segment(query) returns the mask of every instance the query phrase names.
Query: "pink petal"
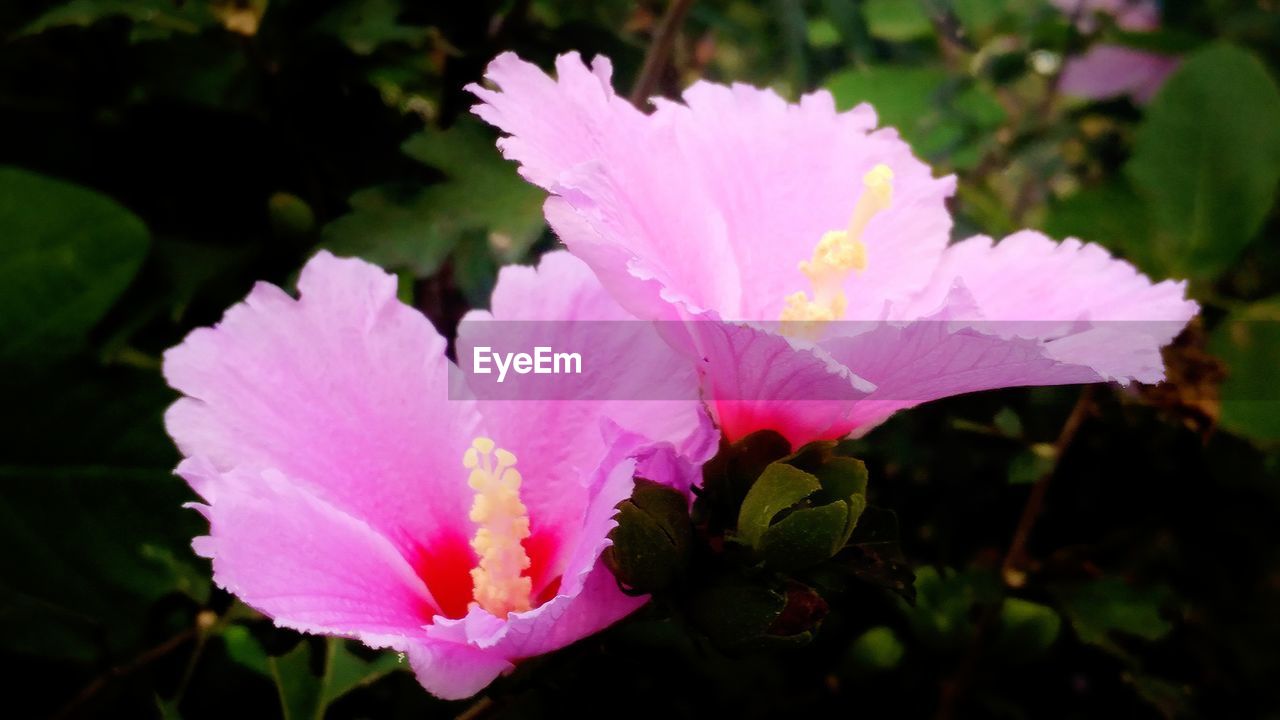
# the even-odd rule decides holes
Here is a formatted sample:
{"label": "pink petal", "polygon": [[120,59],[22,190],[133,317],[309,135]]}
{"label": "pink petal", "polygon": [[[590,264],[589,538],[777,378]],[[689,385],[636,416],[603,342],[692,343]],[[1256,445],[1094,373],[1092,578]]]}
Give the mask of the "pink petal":
{"label": "pink petal", "polygon": [[386,537],[435,587],[438,596],[455,613],[470,595],[468,571],[474,558],[466,541],[474,531],[466,517],[472,499],[460,461],[479,421],[473,403],[449,399],[445,343],[421,314],[396,300],[396,278],[360,260],[343,260],[321,252],[306,265],[298,282],[301,298],[296,300],[274,286],[259,284],[244,302],[231,308],[217,327],[194,330],[182,344],[166,353],[164,372],[171,385],[188,396],[176,402],[166,415],[167,428],[185,455],[208,458],[220,471],[238,467],[277,470],[326,502],[364,522]]}
{"label": "pink petal", "polygon": [[520,163],[522,174],[532,183],[550,190],[563,171],[599,157],[602,145],[614,139],[601,130],[622,134],[643,122],[643,116],[627,100],[616,95],[610,84],[612,69],[609,59],[601,56],[594,59],[592,68],[587,67],[576,52],[559,56],[556,63],[558,78],[553,80],[535,66],[521,60],[513,53],[506,52],[494,59],[486,70],[486,80],[502,88],[501,92],[473,84],[466,88],[484,102],[473,109],[478,116],[510,135],[499,144],[505,156]]}
{"label": "pink petal", "polygon": [[[588,499],[583,484],[616,447],[610,428],[617,426],[644,439],[641,445],[666,446],[696,464],[706,460],[716,447],[714,430],[698,398],[698,377],[690,364],[667,346],[648,323],[637,321],[613,301],[586,265],[564,251],[545,254],[537,268],[514,266],[502,268],[492,299],[492,312],[472,311],[459,326],[458,355],[477,394],[486,432],[503,448],[515,453],[523,479],[520,496],[530,513],[532,537],[526,546],[534,563],[535,594],[562,573],[579,542],[579,534]],[[582,355],[582,375],[510,375],[499,385],[496,374],[482,375],[470,371],[475,347],[489,347],[498,352],[530,352],[540,346]]]}
{"label": "pink petal", "polygon": [[892,318],[912,319],[922,317],[943,305],[943,301],[960,281],[972,298],[976,313],[970,312],[968,317],[1005,322],[1020,321],[1042,324],[1032,331],[1053,330],[1080,320],[1141,322],[1143,330],[1158,332],[1163,343],[1170,341],[1199,308],[1186,298],[1186,281],[1165,281],[1155,285],[1128,262],[1115,259],[1101,246],[1069,238],[1060,243],[1034,231],[1020,231],[995,244],[992,239],[980,235],[949,247],[927,290],[889,313]]}
{"label": "pink petal", "polygon": [[530,657],[563,647],[613,624],[643,605],[648,598],[628,596],[620,590],[616,580],[600,562],[600,555],[610,543],[607,536],[615,526],[616,505],[631,495],[635,462],[623,460],[646,442],[641,437],[624,433],[617,438],[617,443],[593,479],[591,486],[581,489],[588,499],[580,536],[568,561],[564,578],[555,597],[530,611],[511,614],[504,623],[474,606],[463,622],[451,621],[429,629],[430,637],[456,638],[459,627],[464,632],[467,642],[512,660]]}
{"label": "pink petal", "polygon": [[1083,55],[1068,60],[1063,69],[1059,83],[1060,90],[1067,95],[1089,99],[1105,99],[1121,95],[1130,95],[1139,103],[1146,103],[1157,93],[1167,78],[1179,66],[1180,58],[1145,52],[1126,47],[1110,45],[1095,45]]}
{"label": "pink petal", "polygon": [[[556,196],[547,205],[548,221],[572,251],[588,263],[624,307],[645,319],[665,319],[712,310],[727,319],[775,320],[787,294],[805,286],[796,264],[808,257],[824,231],[845,227],[861,189],[861,178],[875,163],[887,163],[897,174],[894,205],[871,222],[865,237],[877,271],[848,284],[852,314],[877,313],[885,301],[922,287],[946,243],[951,222],[943,201],[954,190],[954,178],[935,180],[892,130],[870,132],[875,116],[868,106],[837,114],[829,94],[817,93],[792,106],[767,89],[698,83],[685,92],[686,105],[660,101],[655,115],[610,114],[579,98],[585,69],[573,55],[560,59],[558,84],[540,75],[534,67],[503,55],[489,74],[503,92],[481,91],[480,114],[515,136],[505,141],[510,154]],[[513,118],[542,113],[572,133],[556,134],[518,123]]]}
{"label": "pink petal", "polygon": [[194,546],[199,554],[212,559],[215,582],[282,626],[302,631],[358,638],[372,646],[404,649],[407,638],[419,636],[437,609],[429,590],[393,544],[366,523],[340,510],[273,470],[260,472],[236,469],[220,479],[217,501],[203,510],[210,521],[210,535],[196,539]]}
{"label": "pink petal", "polygon": [[821,345],[853,371],[877,386],[854,412],[861,433],[899,409],[946,396],[1002,387],[1083,383],[1109,380],[1154,383],[1164,378],[1160,348],[1172,340],[1199,309],[1195,303],[1185,299],[1185,281],[1154,284],[1126,262],[1113,259],[1102,247],[1069,239],[1059,244],[1037,233],[1024,230],[994,246],[990,238],[976,237],[950,247],[929,289],[907,304],[892,309],[888,323],[852,324],[845,336],[825,341]]}
{"label": "pink petal", "polygon": [[476,694],[500,675],[513,669],[514,665],[499,654],[487,651],[462,643],[429,639],[409,643],[406,649],[409,662],[417,678],[424,688],[434,695],[446,700],[460,700]]}
{"label": "pink petal", "polygon": [[772,330],[745,324],[725,323],[710,319],[687,323],[698,354],[697,362],[704,373],[704,391],[712,405],[723,436],[732,442],[758,430],[769,429],[778,431],[796,447],[812,440],[841,438],[852,430],[850,413],[855,401],[866,396],[874,387],[832,358],[822,348],[797,346]]}
{"label": "pink petal", "polygon": [[[941,315],[902,323],[886,322],[866,324],[869,328],[860,334],[831,339],[822,344],[835,358],[876,386],[875,391],[853,405],[848,426],[861,435],[899,410],[944,397],[983,390],[1017,386],[1087,383],[1106,379],[1090,366],[1062,362],[1053,358],[1053,352],[1044,342],[1016,337],[1004,337],[990,332],[990,323],[953,322]],[[951,302],[964,303],[967,293],[961,287],[952,293]]]}
{"label": "pink petal", "polygon": [[[662,102],[653,122],[673,125],[683,164],[670,174],[709,193],[712,209],[723,219],[732,255],[720,259],[720,265],[739,268],[743,296],[734,302],[709,305],[725,319],[777,320],[787,295],[808,288],[808,281],[798,269],[825,232],[844,228],[863,187],[862,178],[875,164],[887,164],[895,173],[893,201],[889,209],[873,217],[864,236],[870,260],[869,271],[846,282],[850,317],[877,316],[884,302],[923,286],[948,240],[951,222],[944,200],[954,192],[954,178],[933,179],[930,167],[919,161],[892,128],[873,132],[876,117],[866,104],[839,114],[826,90],[803,97],[799,104],[788,104],[772,91],[739,84],[729,87],[700,81],[684,92],[684,104]],[[646,212],[642,205],[632,212]]]}

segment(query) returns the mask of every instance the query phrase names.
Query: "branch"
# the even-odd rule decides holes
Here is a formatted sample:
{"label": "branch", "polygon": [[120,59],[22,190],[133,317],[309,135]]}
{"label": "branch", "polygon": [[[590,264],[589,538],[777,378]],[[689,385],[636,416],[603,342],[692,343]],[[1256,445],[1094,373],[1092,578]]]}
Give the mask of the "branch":
{"label": "branch", "polygon": [[89,683],[56,713],[52,717],[58,719],[70,717],[83,705],[104,689],[113,681],[127,676],[172,652],[194,638],[200,630],[194,625],[182,631],[139,655],[129,662],[112,668]]}
{"label": "branch", "polygon": [[[1037,479],[1024,506],[1008,550],[1001,564],[1001,576],[1008,588],[1019,588],[1025,585],[1027,578],[1026,568],[1029,562],[1026,546],[1032,530],[1042,511],[1050,481],[1056,471],[1058,462],[1074,440],[1081,426],[1092,410],[1093,385],[1086,385],[1082,390],[1054,445],[1054,465]],[[983,607],[971,645],[953,674],[942,681],[937,711],[934,716],[938,720],[949,720],[956,717],[957,708],[972,682],[989,636],[998,624],[1001,602],[996,602]]]}
{"label": "branch", "polygon": [[645,57],[643,65],[629,98],[633,105],[640,107],[651,97],[668,65],[674,46],[676,38],[694,0],[672,0],[657,27]]}
{"label": "branch", "polygon": [[1054,445],[1054,465],[1036,480],[1026,502],[1001,566],[1001,575],[1006,585],[1011,588],[1020,588],[1026,584],[1026,568],[1030,560],[1026,548],[1032,530],[1041,513],[1050,482],[1056,470],[1057,463],[1071,444],[1084,421],[1092,410],[1093,385],[1086,385],[1082,390]]}

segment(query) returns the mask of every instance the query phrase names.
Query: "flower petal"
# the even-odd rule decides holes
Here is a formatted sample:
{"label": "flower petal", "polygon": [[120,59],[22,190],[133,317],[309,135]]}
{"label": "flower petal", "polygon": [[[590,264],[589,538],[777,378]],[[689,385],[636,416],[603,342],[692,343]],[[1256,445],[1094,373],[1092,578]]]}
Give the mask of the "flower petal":
{"label": "flower petal", "polygon": [[530,514],[532,539],[525,544],[534,562],[534,594],[562,573],[578,543],[588,499],[584,483],[614,448],[606,433],[614,424],[633,433],[650,445],[667,445],[701,464],[716,447],[714,430],[699,401],[697,376],[691,364],[667,345],[649,323],[638,321],[614,302],[584,263],[564,251],[545,254],[537,268],[513,266],[501,270],[492,300],[492,312],[472,311],[460,322],[457,348],[465,369],[477,346],[500,352],[531,352],[537,346],[557,352],[577,352],[581,357],[581,375],[510,375],[500,384],[495,374],[464,373],[475,388],[485,427],[498,444],[516,455],[522,475],[521,497]]}
{"label": "flower petal", "polygon": [[1154,284],[1126,262],[1114,259],[1102,248],[1070,239],[1059,244],[1037,233],[1024,230],[994,245],[989,237],[975,237],[950,247],[929,288],[907,304],[891,308],[889,321],[869,324],[852,323],[842,329],[845,335],[821,343],[834,357],[877,387],[853,412],[862,433],[899,409],[947,396],[1002,387],[1117,381],[1157,382],[1164,377],[1160,348],[1172,340],[1199,309],[1185,297],[1185,283],[1168,281]]}
{"label": "flower petal", "polygon": [[[475,90],[485,102],[476,112],[514,136],[503,141],[509,156],[522,162],[526,175],[556,195],[546,206],[548,221],[571,250],[586,261],[626,309],[646,319],[672,319],[671,302],[693,315],[712,309],[725,319],[776,320],[787,295],[805,286],[797,265],[810,254],[824,232],[845,227],[862,188],[862,176],[877,163],[889,164],[897,176],[894,204],[870,223],[864,236],[877,268],[847,285],[851,314],[877,314],[885,301],[920,289],[949,239],[950,220],[943,201],[954,189],[954,178],[935,179],[891,129],[873,132],[874,114],[867,106],[839,114],[827,92],[807,96],[793,106],[769,90],[697,83],[684,94],[685,104],[657,101],[658,112],[648,117],[627,111],[603,112],[622,101],[611,95],[608,103],[582,101],[582,77],[588,74],[575,55],[558,61],[559,83],[544,77],[532,66],[504,55],[491,66],[489,76],[503,92]],[[540,113],[567,132],[552,133],[521,117]]]}
{"label": "flower petal", "polygon": [[500,675],[513,669],[514,665],[499,654],[483,650],[464,643],[429,639],[410,642],[406,649],[409,662],[418,680],[427,691],[440,698],[447,700],[458,700],[473,696],[488,685]]}
{"label": "flower petal", "polygon": [[211,522],[209,535],[195,539],[197,553],[212,560],[215,582],[282,626],[306,632],[341,635],[360,639],[374,647],[404,648],[408,637],[419,636],[437,609],[426,586],[392,543],[364,522],[341,511],[275,470],[257,471],[236,468],[218,480],[218,500],[202,510]]}
{"label": "flower petal", "polygon": [[324,501],[373,527],[429,576],[436,568],[470,564],[468,509],[472,500],[460,459],[475,433],[478,419],[473,403],[449,399],[445,343],[421,314],[396,300],[396,278],[360,260],[338,259],[322,251],[305,266],[298,283],[301,297],[296,300],[274,286],[259,284],[244,302],[231,308],[217,327],[194,330],[181,345],[166,352],[164,372],[171,385],[185,394],[166,414],[166,426],[185,455],[204,457],[222,471],[237,467],[278,470]]}
{"label": "flower petal", "polygon": [[486,71],[486,79],[499,87],[499,91],[473,84],[465,88],[483,101],[473,111],[486,121],[510,135],[499,143],[506,157],[520,162],[522,175],[532,183],[549,190],[565,170],[595,159],[601,154],[601,147],[643,123],[645,117],[625,99],[617,96],[611,86],[612,67],[607,57],[597,56],[589,69],[577,53],[567,53],[556,59],[557,79],[553,80],[535,65],[526,62],[508,51],[493,59]]}
{"label": "flower petal", "polygon": [[852,403],[871,392],[875,387],[844,367],[820,347],[796,344],[767,328],[748,324],[726,323],[711,318],[686,324],[699,368],[704,374],[704,390],[724,437],[732,442],[758,430],[773,428],[797,446],[813,440],[844,437],[851,429],[848,417]]}
{"label": "flower petal", "polygon": [[[429,636],[441,639],[455,638],[461,629],[468,643],[512,660],[522,659],[561,648],[611,625],[642,606],[648,598],[628,596],[620,590],[616,580],[600,561],[600,555],[609,544],[608,534],[616,525],[616,506],[629,496],[634,485],[635,462],[626,458],[648,444],[644,438],[617,430],[612,451],[583,492],[588,498],[580,536],[567,562],[563,580],[555,597],[528,612],[512,613],[505,622],[474,606],[464,620],[443,623],[428,630]],[[659,483],[669,479],[655,478]]]}
{"label": "flower petal", "polygon": [[1106,45],[1094,45],[1082,56],[1069,59],[1064,66],[1059,83],[1060,90],[1066,95],[1094,100],[1105,99],[1121,95],[1129,95],[1139,103],[1146,103],[1156,94],[1170,74],[1176,70],[1180,62],[1178,57],[1145,52],[1122,46]]}

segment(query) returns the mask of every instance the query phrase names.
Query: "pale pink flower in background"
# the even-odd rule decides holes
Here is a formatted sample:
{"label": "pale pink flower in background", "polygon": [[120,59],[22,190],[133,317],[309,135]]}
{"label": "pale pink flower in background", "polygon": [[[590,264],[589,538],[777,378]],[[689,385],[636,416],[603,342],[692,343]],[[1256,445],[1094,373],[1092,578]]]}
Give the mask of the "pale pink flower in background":
{"label": "pale pink flower in background", "polygon": [[[1088,99],[1104,99],[1129,94],[1136,102],[1144,104],[1153,97],[1181,61],[1175,56],[1148,52],[1119,45],[1099,43],[1089,48],[1082,56],[1066,59],[1059,82],[1059,90],[1068,95]],[[1066,15],[1076,18],[1076,23],[1082,32],[1093,32],[1097,27],[1099,14],[1111,16],[1119,29],[1132,32],[1149,32],[1159,29],[1159,6],[1156,0],[1051,0]]]}
{"label": "pale pink flower in background", "polygon": [[[296,299],[273,285],[259,284],[213,328],[198,329],[165,355],[165,377],[185,395],[167,411],[166,426],[186,458],[177,469],[203,500],[195,506],[210,520],[209,535],[195,539],[196,552],[213,560],[214,581],[285,628],[353,638],[402,651],[423,685],[440,698],[469,697],[522,659],[554,650],[606,627],[639,607],[646,599],[625,595],[600,561],[617,503],[629,496],[636,473],[687,491],[717,440],[698,403],[474,402],[445,357],[446,344],[423,315],[396,299],[397,278],[365,262],[320,253],[302,270]],[[503,268],[495,291],[493,316],[548,319],[573,321],[579,308],[591,317],[625,317],[581,263],[563,252],[546,256],[539,268]],[[681,359],[655,371],[686,378],[689,398],[696,398],[696,377]],[[465,319],[462,333],[487,318]]]}
{"label": "pale pink flower in background", "polygon": [[654,114],[646,116],[612,91],[609,60],[598,57],[589,68],[573,53],[558,58],[556,80],[512,54],[503,54],[488,67],[489,88],[471,86],[482,102],[475,112],[510,135],[498,142],[527,179],[550,192],[545,216],[568,249],[586,261],[619,303],[640,318],[662,321],[666,338],[698,367],[704,393],[724,434],[731,441],[759,429],[775,429],[795,444],[864,432],[899,409],[949,395],[1008,386],[1162,379],[1160,351],[1197,310],[1181,283],[1151,281],[1097,246],[1021,232],[996,245],[983,237],[948,246],[951,221],[944,202],[954,189],[953,177],[936,179],[892,129],[876,129],[875,111],[865,104],[841,114],[824,90],[790,104],[768,89],[698,82],[685,91],[682,103],[656,99]]}

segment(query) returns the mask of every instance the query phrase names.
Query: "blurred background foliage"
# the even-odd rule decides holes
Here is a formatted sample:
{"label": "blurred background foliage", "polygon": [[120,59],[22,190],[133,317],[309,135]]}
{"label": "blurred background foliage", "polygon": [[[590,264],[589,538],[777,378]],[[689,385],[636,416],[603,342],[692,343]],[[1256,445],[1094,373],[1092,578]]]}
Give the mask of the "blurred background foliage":
{"label": "blurred background foliage", "polygon": [[[939,171],[957,173],[956,237],[1033,227],[1099,242],[1157,278],[1187,277],[1204,315],[1167,353],[1171,381],[1158,387],[1012,390],[944,401],[903,415],[853,445],[870,470],[869,500],[898,512],[904,554],[915,570],[915,605],[871,587],[850,589],[805,648],[724,654],[655,607],[562,653],[528,662],[473,703],[440,703],[421,691],[397,656],[279,630],[211,585],[208,565],[188,547],[203,521],[181,505],[193,496],[170,472],[177,458],[160,422],[172,395],[159,375],[160,354],[264,280],[285,284],[317,247],[367,258],[400,274],[402,294],[448,335],[466,308],[485,305],[498,265],[531,261],[555,244],[540,218],[541,199],[494,150],[492,132],[469,117],[466,86],[500,50],[513,49],[544,66],[566,49],[612,57],[620,91],[631,90],[668,6],[658,0],[522,0],[426,3],[391,0],[33,0],[0,7],[0,379],[6,423],[0,438],[0,643],[8,717],[400,717],[597,715],[687,717],[862,713],[903,717],[1280,717],[1280,411],[1274,383],[1280,352],[1280,215],[1274,206],[1280,169],[1280,6],[1273,0],[1165,2],[1159,27],[1139,30],[1040,0],[699,0],[689,6],[654,92],[670,95],[697,78],[769,85],[788,97],[826,86],[844,108],[869,100]],[[1151,101],[1069,98],[1059,82],[1064,64],[1103,43],[1181,58],[1179,67]]]}

